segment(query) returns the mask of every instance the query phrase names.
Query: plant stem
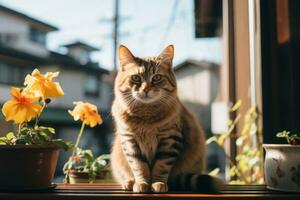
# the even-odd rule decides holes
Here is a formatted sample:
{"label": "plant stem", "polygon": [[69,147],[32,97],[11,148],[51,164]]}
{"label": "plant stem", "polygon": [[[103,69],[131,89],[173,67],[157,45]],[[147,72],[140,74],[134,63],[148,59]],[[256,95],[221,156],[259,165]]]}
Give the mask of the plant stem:
{"label": "plant stem", "polygon": [[20,136],[21,132],[22,122],[20,125],[19,123],[18,130],[18,136]]}
{"label": "plant stem", "polygon": [[78,136],[76,141],[75,146],[73,150],[72,156],[76,155],[75,154],[76,149],[77,149],[79,144],[82,137],[85,126],[85,124],[86,123],[82,122],[81,128]]}
{"label": "plant stem", "polygon": [[39,125],[38,124],[39,120],[42,113],[47,104],[46,103],[44,99],[43,99],[42,103],[43,101],[43,105],[40,113],[36,118],[34,129],[35,128]]}

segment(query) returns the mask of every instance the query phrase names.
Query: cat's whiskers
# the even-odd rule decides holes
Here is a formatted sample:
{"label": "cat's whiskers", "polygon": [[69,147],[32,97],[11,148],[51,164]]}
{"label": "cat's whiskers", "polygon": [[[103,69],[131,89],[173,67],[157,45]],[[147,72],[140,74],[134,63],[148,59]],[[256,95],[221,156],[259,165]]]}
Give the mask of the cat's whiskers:
{"label": "cat's whiskers", "polygon": [[175,104],[174,103],[172,100],[170,101],[169,102],[170,98],[169,100],[166,96],[163,96],[158,100],[169,108],[167,109],[172,109]]}

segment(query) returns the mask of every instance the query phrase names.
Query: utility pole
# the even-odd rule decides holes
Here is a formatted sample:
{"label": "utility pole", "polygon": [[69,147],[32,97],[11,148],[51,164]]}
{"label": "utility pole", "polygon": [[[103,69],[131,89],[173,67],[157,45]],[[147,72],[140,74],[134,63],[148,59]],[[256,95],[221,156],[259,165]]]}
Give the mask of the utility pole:
{"label": "utility pole", "polygon": [[114,64],[113,68],[116,73],[117,69],[117,54],[119,34],[119,29],[119,0],[115,0],[114,13],[113,24],[114,22],[113,37],[113,44],[114,42],[113,51],[113,64]]}
{"label": "utility pole", "polygon": [[120,33],[119,30],[120,24],[125,20],[127,20],[131,18],[129,17],[124,17],[119,15],[120,1],[121,0],[114,0],[113,13],[113,17],[111,18],[104,18],[100,19],[100,23],[106,22],[107,23],[111,23],[113,27],[112,32],[112,34],[108,37],[112,37],[113,41],[113,71],[115,72],[117,71],[118,61],[118,54],[117,49],[118,51],[119,38],[130,34],[126,33]]}

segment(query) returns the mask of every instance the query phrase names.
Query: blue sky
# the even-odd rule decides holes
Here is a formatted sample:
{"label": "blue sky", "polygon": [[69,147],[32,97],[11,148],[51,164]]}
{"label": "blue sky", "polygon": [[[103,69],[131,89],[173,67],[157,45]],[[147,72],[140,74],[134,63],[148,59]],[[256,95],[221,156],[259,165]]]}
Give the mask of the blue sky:
{"label": "blue sky", "polygon": [[[217,38],[205,39],[194,39],[193,0],[179,0],[175,15],[174,22],[167,32],[167,28],[172,11],[174,0],[120,0],[120,14],[124,19],[120,26],[121,34],[120,43],[124,44],[130,48],[134,54],[141,56],[152,56],[157,54],[167,45],[171,43],[175,45],[175,58],[174,63],[177,64],[188,58],[201,59],[220,63],[222,59],[221,40]],[[99,52],[93,53],[92,59],[97,61],[105,68],[112,69],[112,25],[104,20],[113,16],[113,0],[8,0],[0,0],[1,4],[9,7],[56,26],[61,30],[50,34],[49,33],[47,46],[51,49],[57,51],[61,51],[60,45],[79,40],[86,42],[91,45],[103,49]]]}

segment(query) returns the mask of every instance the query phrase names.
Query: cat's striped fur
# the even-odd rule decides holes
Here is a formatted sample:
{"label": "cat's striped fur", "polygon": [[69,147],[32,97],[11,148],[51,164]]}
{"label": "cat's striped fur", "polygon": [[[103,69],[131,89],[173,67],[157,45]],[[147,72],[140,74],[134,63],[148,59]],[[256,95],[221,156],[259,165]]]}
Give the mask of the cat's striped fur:
{"label": "cat's striped fur", "polygon": [[193,115],[182,105],[178,98],[177,93],[176,79],[172,69],[172,62],[174,53],[174,49],[172,45],[168,46],[159,56],[155,57],[142,59],[134,56],[126,47],[121,45],[119,48],[120,69],[115,81],[115,99],[112,107],[112,111],[116,127],[116,131],[111,154],[111,161],[112,171],[115,178],[122,186],[126,190],[132,190],[135,192],[164,192],[168,191],[168,185],[170,189],[185,190],[190,190],[206,192],[215,192],[218,180],[203,174],[205,163],[205,141],[204,132]]}

